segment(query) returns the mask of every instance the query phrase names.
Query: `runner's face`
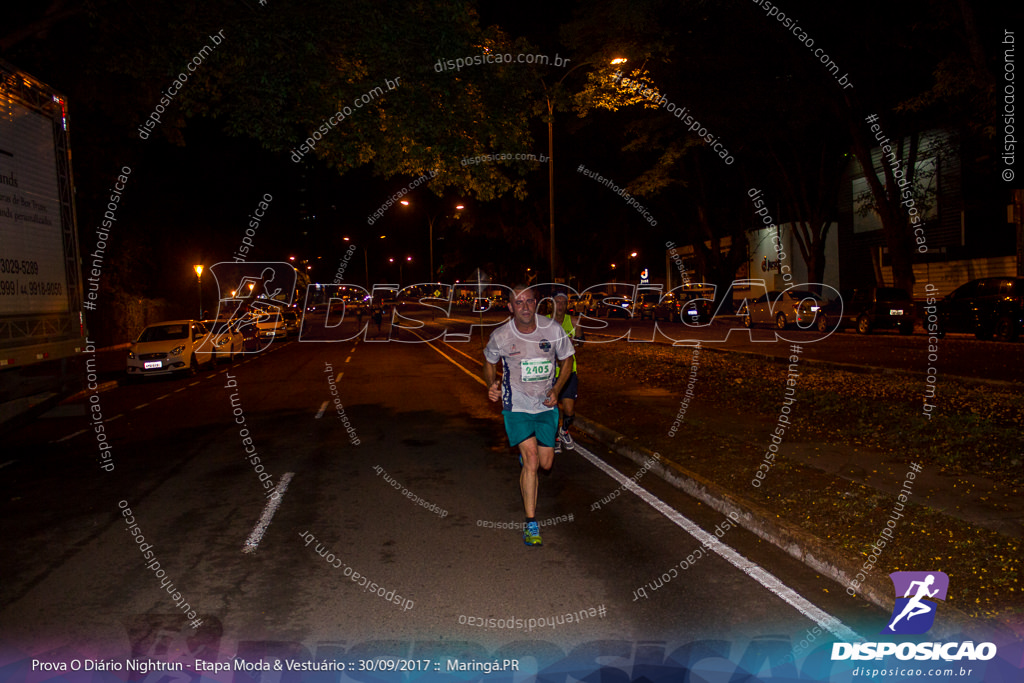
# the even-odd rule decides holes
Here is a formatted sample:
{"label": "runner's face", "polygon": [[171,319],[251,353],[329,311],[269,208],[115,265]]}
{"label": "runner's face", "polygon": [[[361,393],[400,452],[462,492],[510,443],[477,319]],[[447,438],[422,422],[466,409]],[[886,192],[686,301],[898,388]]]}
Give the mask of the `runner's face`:
{"label": "runner's face", "polygon": [[554,298],[554,313],[557,317],[561,317],[566,313],[567,303],[565,299],[561,297]]}
{"label": "runner's face", "polygon": [[533,325],[535,317],[537,305],[537,301],[532,290],[524,290],[514,293],[513,301],[509,304],[510,310],[518,323],[522,326],[529,326]]}

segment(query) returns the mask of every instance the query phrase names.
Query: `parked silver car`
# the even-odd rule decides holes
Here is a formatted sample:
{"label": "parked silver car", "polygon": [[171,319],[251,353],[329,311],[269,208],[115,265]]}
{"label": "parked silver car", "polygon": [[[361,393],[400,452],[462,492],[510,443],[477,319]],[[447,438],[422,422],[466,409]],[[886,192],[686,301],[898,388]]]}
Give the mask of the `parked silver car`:
{"label": "parked silver car", "polygon": [[816,295],[808,291],[798,290],[787,290],[783,292],[772,291],[756,299],[747,306],[743,306],[739,312],[744,325],[749,328],[755,325],[772,325],[781,330],[795,324],[798,328],[806,330],[814,329],[820,332],[826,331],[829,326],[824,308],[826,303]]}

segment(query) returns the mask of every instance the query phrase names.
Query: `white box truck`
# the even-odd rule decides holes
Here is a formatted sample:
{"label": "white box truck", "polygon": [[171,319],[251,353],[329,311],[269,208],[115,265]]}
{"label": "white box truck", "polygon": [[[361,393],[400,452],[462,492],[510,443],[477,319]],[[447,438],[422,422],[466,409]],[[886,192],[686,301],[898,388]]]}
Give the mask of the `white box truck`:
{"label": "white box truck", "polygon": [[81,387],[83,373],[81,363],[86,331],[82,305],[82,287],[68,131],[67,101],[59,92],[0,59],[0,425],[8,423],[13,416],[22,415]]}

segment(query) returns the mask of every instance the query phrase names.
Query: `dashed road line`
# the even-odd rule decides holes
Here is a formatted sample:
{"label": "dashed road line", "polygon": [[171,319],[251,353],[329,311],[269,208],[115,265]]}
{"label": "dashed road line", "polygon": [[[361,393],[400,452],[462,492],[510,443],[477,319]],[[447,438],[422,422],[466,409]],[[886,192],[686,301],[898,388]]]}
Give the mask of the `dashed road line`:
{"label": "dashed road line", "polygon": [[323,415],[329,403],[328,401],[324,401],[321,405],[318,411],[315,416],[315,419],[320,419]]}
{"label": "dashed road line", "polygon": [[283,498],[289,483],[294,476],[293,472],[286,472],[279,481],[274,493],[268,501],[259,520],[243,545],[242,552],[250,554],[255,552],[262,538]]}
{"label": "dashed road line", "polygon": [[56,440],[50,443],[60,443],[71,439],[88,431],[87,429],[83,429],[76,432]]}

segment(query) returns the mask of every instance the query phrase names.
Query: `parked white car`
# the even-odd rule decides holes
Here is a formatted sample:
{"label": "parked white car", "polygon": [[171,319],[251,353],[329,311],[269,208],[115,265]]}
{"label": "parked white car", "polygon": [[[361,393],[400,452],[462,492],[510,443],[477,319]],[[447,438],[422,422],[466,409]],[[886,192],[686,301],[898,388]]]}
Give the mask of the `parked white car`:
{"label": "parked white car", "polygon": [[215,353],[197,353],[197,349],[205,342],[209,344],[210,333],[201,322],[192,320],[177,320],[157,323],[147,326],[135,341],[130,344],[127,359],[127,372],[130,377],[171,374],[179,372],[194,373],[201,367],[212,367],[216,357]]}
{"label": "parked white car", "polygon": [[276,310],[261,311],[257,312],[256,323],[257,337],[259,341],[270,341],[283,340],[288,338],[287,322],[282,311]]}
{"label": "parked white car", "polygon": [[197,350],[198,355],[212,352],[215,356],[215,362],[223,361],[234,362],[236,355],[244,353],[244,335],[228,320],[205,320],[201,322],[210,333],[210,343],[200,346]]}

